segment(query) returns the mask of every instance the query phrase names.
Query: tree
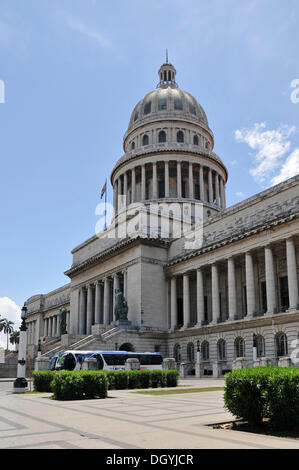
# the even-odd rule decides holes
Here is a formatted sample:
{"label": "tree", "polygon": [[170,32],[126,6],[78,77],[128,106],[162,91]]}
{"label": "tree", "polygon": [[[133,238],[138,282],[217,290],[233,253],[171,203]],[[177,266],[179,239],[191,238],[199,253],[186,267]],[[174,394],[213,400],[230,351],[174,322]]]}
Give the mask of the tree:
{"label": "tree", "polygon": [[7,351],[8,349],[8,335],[12,333],[13,332],[13,328],[14,322],[10,321],[5,318],[0,322],[0,331],[3,331],[7,336]]}
{"label": "tree", "polygon": [[15,344],[16,348],[17,351],[17,346],[19,343],[20,332],[18,331],[12,331],[12,333],[10,335],[10,342],[11,344]]}

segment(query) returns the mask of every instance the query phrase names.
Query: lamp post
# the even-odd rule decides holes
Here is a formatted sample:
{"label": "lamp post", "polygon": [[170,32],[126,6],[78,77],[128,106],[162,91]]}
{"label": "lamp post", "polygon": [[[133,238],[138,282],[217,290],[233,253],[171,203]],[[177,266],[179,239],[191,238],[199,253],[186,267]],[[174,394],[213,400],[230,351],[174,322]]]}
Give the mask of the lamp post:
{"label": "lamp post", "polygon": [[21,315],[22,323],[20,329],[19,351],[18,354],[17,378],[14,382],[13,393],[23,393],[28,391],[28,384],[26,378],[26,359],[27,337],[27,329],[26,325],[27,311],[27,307],[23,306],[21,311]]}

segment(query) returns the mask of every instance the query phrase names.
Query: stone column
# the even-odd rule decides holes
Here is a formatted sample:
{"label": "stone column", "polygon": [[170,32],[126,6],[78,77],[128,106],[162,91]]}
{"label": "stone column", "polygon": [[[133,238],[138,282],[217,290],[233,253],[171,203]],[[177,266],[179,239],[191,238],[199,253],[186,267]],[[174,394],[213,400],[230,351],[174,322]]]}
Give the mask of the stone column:
{"label": "stone column", "polygon": [[200,193],[200,200],[203,201],[204,201],[204,182],[203,171],[203,167],[204,166],[200,165],[199,170],[199,177]]}
{"label": "stone column", "polygon": [[157,172],[157,166],[156,162],[153,162],[152,166],[153,188],[153,198],[156,199],[158,198],[158,189]]}
{"label": "stone column", "polygon": [[189,195],[188,193],[189,198],[194,199],[194,192],[193,175],[193,166],[192,162],[189,162]]}
{"label": "stone column", "polygon": [[127,197],[128,189],[128,185],[127,172],[125,172],[124,175],[124,190],[125,202],[125,206],[129,205],[128,204]]}
{"label": "stone column", "polygon": [[203,278],[203,273],[201,269],[197,269],[197,326],[201,326],[205,319],[204,316],[204,299]]}
{"label": "stone column", "polygon": [[56,320],[56,336],[60,336],[60,319],[59,315],[57,315]]}
{"label": "stone column", "polygon": [[116,321],[115,314],[115,297],[116,289],[119,289],[119,278],[117,274],[116,273],[113,277],[113,321]]}
{"label": "stone column", "polygon": [[102,295],[101,289],[101,285],[100,281],[97,281],[95,288],[95,324],[100,324],[101,320],[101,293]]}
{"label": "stone column", "polygon": [[177,290],[176,277],[172,277],[171,280],[171,330],[174,330],[177,325]]}
{"label": "stone column", "polygon": [[273,254],[272,250],[270,246],[265,246],[265,263],[266,283],[267,305],[267,315],[271,315],[271,314],[275,313],[276,306],[275,283],[274,263],[273,258]]}
{"label": "stone column", "polygon": [[47,331],[47,320],[48,319],[44,318],[44,329],[43,336],[45,336],[46,337],[48,332]]}
{"label": "stone column", "polygon": [[288,280],[289,302],[289,307],[288,311],[294,311],[298,309],[298,281],[296,261],[296,254],[294,240],[290,238],[286,240],[287,268]]}
{"label": "stone column", "polygon": [[253,259],[251,253],[247,252],[245,255],[245,261],[246,283],[246,287],[247,309],[247,317],[252,317],[254,314],[256,310],[255,288],[254,283],[254,278]]}
{"label": "stone column", "polygon": [[87,313],[86,330],[86,334],[89,335],[91,334],[91,328],[93,320],[93,288],[90,284],[88,287],[87,294]]}
{"label": "stone column", "polygon": [[215,172],[215,189],[216,205],[218,207],[220,207],[219,201],[220,197],[219,190],[219,177],[217,172]]}
{"label": "stone column", "polygon": [[80,289],[79,298],[79,334],[81,335],[85,334],[86,330],[86,290],[83,288]]}
{"label": "stone column", "polygon": [[181,162],[178,161],[177,164],[177,197],[181,198],[182,196],[182,189],[181,172]]}
{"label": "stone column", "polygon": [[220,177],[220,204],[221,208],[225,209],[225,203],[224,190],[224,186],[223,179],[224,178]]}
{"label": "stone column", "polygon": [[229,315],[229,320],[234,320],[237,314],[236,290],[235,266],[233,258],[229,258],[228,261],[228,293]]}
{"label": "stone column", "polygon": [[123,271],[123,294],[126,300],[127,300],[127,271],[125,271],[127,270]]}
{"label": "stone column", "polygon": [[213,193],[212,176],[212,171],[213,170],[209,169],[208,174],[208,190],[209,194],[208,198],[210,203],[213,203]]}
{"label": "stone column", "polygon": [[183,277],[183,313],[184,323],[183,327],[187,329],[190,325],[190,293],[189,278],[189,274],[184,274]]}
{"label": "stone column", "polygon": [[219,281],[218,268],[216,264],[213,264],[211,269],[212,271],[212,324],[216,324],[218,319],[220,315],[219,294]]}
{"label": "stone column", "polygon": [[165,197],[168,198],[169,196],[169,162],[167,161],[165,161]]}
{"label": "stone column", "polygon": [[145,200],[145,165],[142,165],[141,168],[141,200]]}
{"label": "stone column", "polygon": [[110,280],[107,278],[105,278],[104,283],[104,324],[107,325],[110,323],[110,317],[109,319],[110,309]]}
{"label": "stone column", "polygon": [[132,169],[131,178],[131,201],[133,204],[136,200],[136,175],[135,168]]}

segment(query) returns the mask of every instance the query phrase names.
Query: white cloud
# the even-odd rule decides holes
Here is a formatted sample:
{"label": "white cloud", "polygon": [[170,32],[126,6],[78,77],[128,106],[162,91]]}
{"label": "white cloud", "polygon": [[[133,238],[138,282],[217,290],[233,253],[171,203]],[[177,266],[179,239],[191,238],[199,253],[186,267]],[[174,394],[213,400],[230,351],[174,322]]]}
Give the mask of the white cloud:
{"label": "white cloud", "polygon": [[235,193],[237,197],[241,198],[245,197],[245,194],[242,192],[237,192]]}
{"label": "white cloud", "polygon": [[287,179],[298,174],[299,170],[299,148],[296,148],[287,158],[280,170],[280,173],[276,176],[272,178],[271,183],[274,185],[286,180]]}
{"label": "white cloud", "polygon": [[[0,297],[0,318],[5,318],[13,322],[14,322],[13,328],[16,330],[20,327],[21,319],[21,309],[13,300],[8,297]],[[6,348],[6,336],[2,331],[0,334],[0,347]],[[9,348],[13,349],[13,347],[9,342]]]}
{"label": "white cloud", "polygon": [[[282,169],[286,164],[289,158],[288,157],[285,161],[284,158],[290,149],[291,145],[289,138],[296,130],[295,126],[282,125],[276,129],[272,130],[266,130],[266,122],[255,123],[251,130],[247,128],[235,131],[235,139],[239,142],[247,143],[250,148],[255,151],[253,157],[254,167],[250,168],[250,173],[256,181],[262,183],[272,178],[271,182],[278,178],[281,173]],[[292,159],[291,163],[286,167],[294,170],[294,159]],[[283,173],[285,175],[289,174],[287,168]],[[292,176],[298,172],[298,167],[297,170]],[[280,172],[278,176],[274,174]]]}
{"label": "white cloud", "polygon": [[69,18],[68,17],[67,24],[69,28],[82,34],[92,39],[102,48],[106,48],[110,47],[110,43],[99,31],[90,29],[84,24],[80,21]]}

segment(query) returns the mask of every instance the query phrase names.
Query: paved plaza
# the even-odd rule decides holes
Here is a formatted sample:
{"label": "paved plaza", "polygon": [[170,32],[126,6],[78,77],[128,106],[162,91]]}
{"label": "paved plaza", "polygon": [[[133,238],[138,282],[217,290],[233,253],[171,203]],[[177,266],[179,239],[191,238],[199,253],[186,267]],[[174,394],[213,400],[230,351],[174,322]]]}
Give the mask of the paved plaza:
{"label": "paved plaza", "polygon": [[[109,399],[81,401],[60,402],[49,399],[50,394],[29,394],[15,395],[11,393],[13,382],[0,381],[0,448],[16,448],[71,449],[76,448],[95,449],[157,449],[161,448],[184,449],[239,449],[252,449],[299,448],[299,441],[228,430],[214,429],[206,426],[207,424],[225,422],[233,417],[223,409],[223,391],[157,396],[136,394],[131,391],[109,391]],[[209,387],[222,386],[225,381],[210,379],[191,380],[180,380],[180,384],[190,387]]]}

